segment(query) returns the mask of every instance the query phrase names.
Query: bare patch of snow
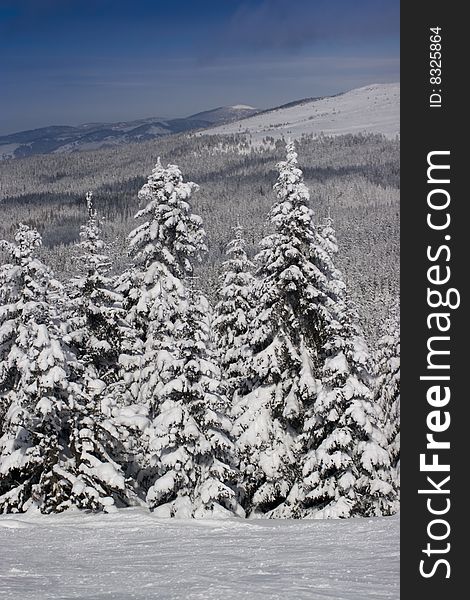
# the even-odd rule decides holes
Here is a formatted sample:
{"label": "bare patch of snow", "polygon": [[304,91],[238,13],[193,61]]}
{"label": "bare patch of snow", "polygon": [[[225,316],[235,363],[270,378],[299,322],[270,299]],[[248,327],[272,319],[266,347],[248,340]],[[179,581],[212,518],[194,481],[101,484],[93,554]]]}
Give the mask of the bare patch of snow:
{"label": "bare patch of snow", "polygon": [[255,108],[249,105],[239,104],[229,107],[236,110],[256,110]]}

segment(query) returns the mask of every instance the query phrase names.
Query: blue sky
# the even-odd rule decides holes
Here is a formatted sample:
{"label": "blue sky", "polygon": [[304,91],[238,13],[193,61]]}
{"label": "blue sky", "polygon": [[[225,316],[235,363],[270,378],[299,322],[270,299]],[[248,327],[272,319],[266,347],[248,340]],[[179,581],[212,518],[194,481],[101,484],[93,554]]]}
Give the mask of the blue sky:
{"label": "blue sky", "polygon": [[399,77],[399,0],[0,0],[0,133],[54,124],[75,124],[92,121],[117,121],[152,116],[170,117],[183,116],[217,106],[242,103],[264,108],[302,98],[335,93],[370,83],[398,81]]}

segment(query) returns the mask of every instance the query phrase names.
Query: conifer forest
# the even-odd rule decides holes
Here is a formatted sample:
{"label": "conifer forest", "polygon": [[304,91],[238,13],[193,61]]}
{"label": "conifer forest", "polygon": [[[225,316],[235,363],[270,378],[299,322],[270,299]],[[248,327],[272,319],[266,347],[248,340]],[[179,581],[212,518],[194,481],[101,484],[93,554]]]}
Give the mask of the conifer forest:
{"label": "conifer forest", "polygon": [[311,519],[387,516],[398,512],[400,457],[400,359],[398,269],[398,141],[372,134],[304,137],[295,142],[267,138],[256,146],[240,136],[175,136],[113,149],[32,157],[0,163],[0,513],[61,513],[69,509],[109,513],[125,507],[146,507],[157,517]]}

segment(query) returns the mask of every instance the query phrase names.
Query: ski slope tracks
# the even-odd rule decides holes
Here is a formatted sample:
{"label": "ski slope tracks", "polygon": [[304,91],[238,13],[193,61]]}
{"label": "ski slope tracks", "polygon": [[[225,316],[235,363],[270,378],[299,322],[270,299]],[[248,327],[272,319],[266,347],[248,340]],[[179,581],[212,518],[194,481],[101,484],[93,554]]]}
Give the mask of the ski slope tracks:
{"label": "ski slope tracks", "polygon": [[400,89],[399,82],[389,84],[375,84],[360,88],[335,96],[314,100],[301,101],[295,104],[266,111],[245,119],[202,131],[197,135],[223,135],[244,133],[250,135],[254,142],[261,142],[267,135],[277,139],[282,137],[296,139],[305,134],[336,136],[346,134],[356,134],[361,132],[380,133],[389,138],[399,135],[400,129],[399,117]]}
{"label": "ski slope tracks", "polygon": [[111,515],[70,512],[52,516],[32,514],[0,516],[0,597],[5,600],[112,599],[212,600],[248,598],[256,600],[376,600],[380,599],[399,600],[399,516],[383,518],[311,521],[267,520],[188,521],[155,519],[145,508],[122,509]]}

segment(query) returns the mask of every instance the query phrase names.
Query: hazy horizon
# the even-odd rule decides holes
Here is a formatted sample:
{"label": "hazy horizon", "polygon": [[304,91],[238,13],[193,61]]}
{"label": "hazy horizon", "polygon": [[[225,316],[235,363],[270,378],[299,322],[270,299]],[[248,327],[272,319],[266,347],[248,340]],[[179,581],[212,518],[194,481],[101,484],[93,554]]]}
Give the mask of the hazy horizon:
{"label": "hazy horizon", "polygon": [[[121,122],[134,122],[143,121],[149,119],[158,119],[162,121],[195,116],[200,112],[208,112],[222,108],[226,108],[236,106],[236,104],[230,105],[208,107],[195,113],[187,114],[179,114],[171,116],[154,115],[136,116],[132,116],[129,118],[106,121],[92,120],[84,122],[68,123],[49,123],[26,129],[17,129],[13,131],[0,132],[0,136],[5,136],[12,135],[26,131],[32,131],[52,127],[78,127],[86,125],[94,125],[113,124]],[[261,111],[275,109],[282,105],[297,101],[301,101],[308,98],[294,98],[280,104],[275,104],[263,107],[250,105],[250,107],[258,109]],[[351,88],[330,94],[325,94],[325,96],[332,96],[348,92]],[[385,81],[380,83],[385,84],[389,84],[400,83],[397,81]],[[364,84],[366,86],[379,83],[375,80]],[[240,105],[247,103],[239,103]]]}

